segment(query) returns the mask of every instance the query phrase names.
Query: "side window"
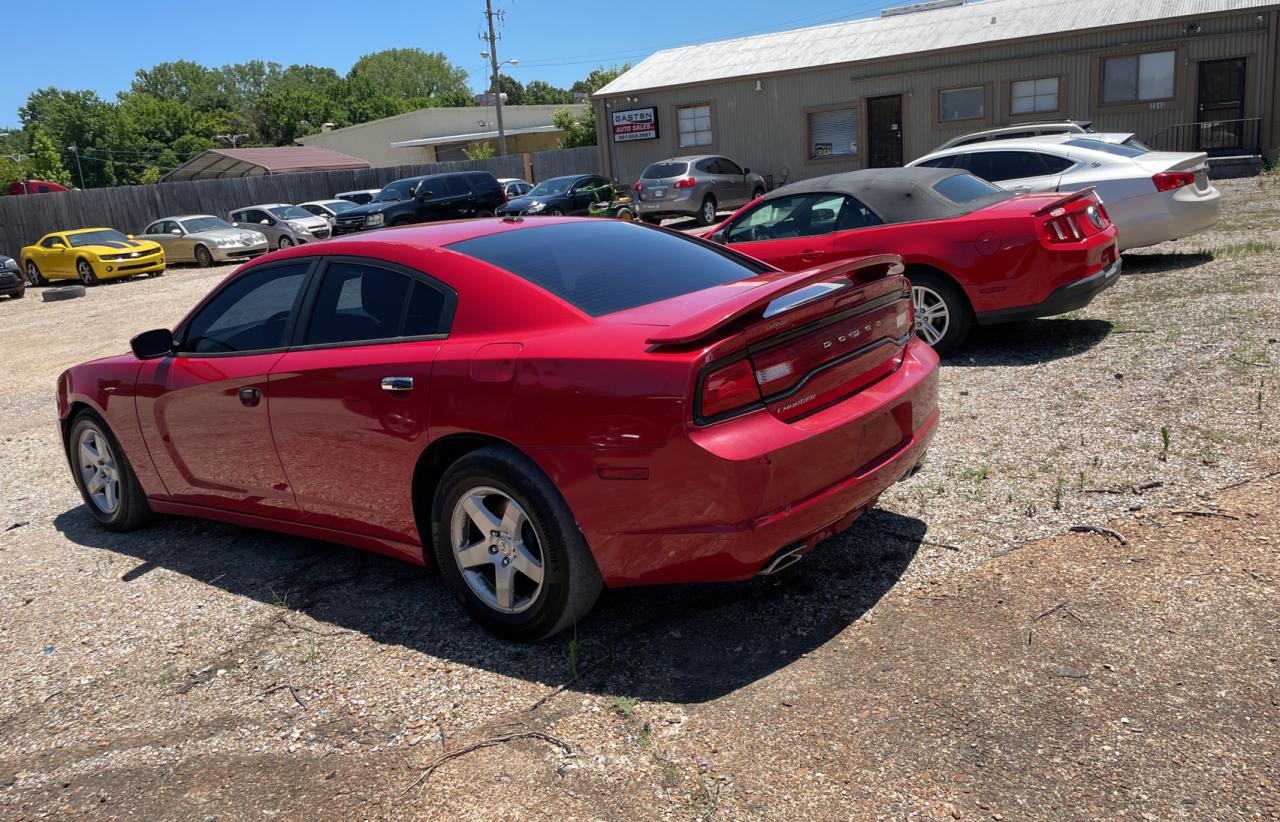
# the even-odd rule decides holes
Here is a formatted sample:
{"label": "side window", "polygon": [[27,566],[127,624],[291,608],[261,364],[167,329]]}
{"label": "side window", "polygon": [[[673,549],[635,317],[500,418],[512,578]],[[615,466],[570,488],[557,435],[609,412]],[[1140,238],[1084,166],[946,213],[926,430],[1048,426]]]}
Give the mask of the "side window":
{"label": "side window", "polygon": [[147,227],[142,233],[147,235],[162,234],[163,230],[162,223],[158,222],[148,225]]}
{"label": "side window", "polygon": [[442,180],[438,179],[424,179],[418,185],[415,191],[419,195],[427,195],[431,197],[438,197],[444,195],[445,189]]}
{"label": "side window", "polygon": [[967,168],[974,175],[992,182],[1041,176],[1049,173],[1041,161],[1039,153],[1024,151],[991,151],[989,152],[976,152],[969,156]]}
{"label": "side window", "polygon": [[1061,173],[1075,164],[1071,160],[1053,155],[1041,154],[1038,156],[1046,169],[1046,173],[1053,174]]}
{"label": "side window", "polygon": [[472,194],[472,191],[466,180],[458,176],[451,176],[444,179],[446,193],[450,196],[468,196]]}
{"label": "side window", "polygon": [[956,166],[960,155],[950,155],[923,161],[917,164],[918,166],[936,168],[952,168]]}
{"label": "side window", "polygon": [[840,210],[836,231],[844,231],[880,225],[884,224],[878,215],[863,203],[854,197],[846,196],[843,205]]}
{"label": "side window", "polygon": [[715,158],[705,158],[694,163],[694,169],[703,173],[716,174],[721,173],[718,167],[718,164]]}
{"label": "side window", "polygon": [[283,347],[290,318],[310,266],[310,261],[251,270],[223,287],[189,322],[183,334],[182,351],[194,353],[222,353],[266,350]]}
{"label": "side window", "polygon": [[726,158],[720,157],[718,162],[720,173],[735,176],[742,176],[743,172],[742,168],[732,161]]}
{"label": "side window", "polygon": [[444,312],[446,303],[445,296],[438,289],[419,280],[414,280],[401,335],[407,337],[446,333]]}
{"label": "side window", "polygon": [[840,222],[840,214],[846,198],[838,194],[809,194],[774,199],[762,203],[744,215],[728,229],[728,243],[798,238],[823,235],[835,231]]}
{"label": "side window", "polygon": [[179,228],[178,223],[174,221],[165,221],[161,224],[160,233],[169,233]]}
{"label": "side window", "polygon": [[309,345],[319,345],[391,339],[444,333],[446,300],[443,292],[429,284],[400,272],[369,264],[356,262],[334,262],[327,267],[317,295],[304,342]]}
{"label": "side window", "polygon": [[247,216],[245,212],[239,211],[237,212],[233,212],[229,215],[232,223],[241,222],[247,222]]}
{"label": "side window", "polygon": [[43,248],[50,249],[63,245],[62,239],[56,236],[52,236],[43,240],[40,244]]}

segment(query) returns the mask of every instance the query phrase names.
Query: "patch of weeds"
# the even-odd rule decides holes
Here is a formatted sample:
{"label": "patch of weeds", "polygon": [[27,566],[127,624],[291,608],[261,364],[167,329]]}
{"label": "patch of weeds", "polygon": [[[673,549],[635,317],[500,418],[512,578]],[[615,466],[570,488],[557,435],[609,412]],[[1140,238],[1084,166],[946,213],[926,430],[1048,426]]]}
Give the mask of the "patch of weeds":
{"label": "patch of weeds", "polygon": [[271,594],[271,598],[269,603],[271,607],[278,608],[284,610],[290,610],[288,599],[289,599],[290,592],[287,589],[282,595],[275,592],[273,588],[268,588]]}
{"label": "patch of weeds", "polygon": [[677,787],[681,781],[681,771],[678,765],[674,761],[658,756],[655,752],[654,757],[660,765],[662,770],[661,779],[661,783],[663,787],[669,789]]}
{"label": "patch of weeds", "polygon": [[1171,442],[1171,436],[1168,426],[1162,426],[1160,430],[1160,434],[1162,445],[1162,449],[1158,459],[1164,462],[1168,462],[1168,454]]}
{"label": "patch of weeds", "polygon": [[1025,511],[1025,515],[1029,518],[1031,518],[1035,516],[1037,512],[1037,507],[1034,501],[1028,501]]}
{"label": "patch of weeds", "polygon": [[1084,491],[1086,480],[1086,472],[1082,469],[1078,474],[1077,491],[1082,493]]}
{"label": "patch of weeds", "polygon": [[979,482],[985,481],[989,475],[989,467],[984,465],[979,468],[967,468],[960,472],[959,479],[964,481]]}
{"label": "patch of weeds", "polygon": [[710,785],[705,779],[699,779],[698,789],[695,794],[694,799],[698,818],[711,819],[720,814],[720,803],[721,783],[713,781]]}
{"label": "patch of weeds", "polygon": [[642,749],[647,749],[652,745],[653,741],[652,729],[650,723],[645,723],[636,737],[636,745]]}
{"label": "patch of weeds", "polygon": [[1202,436],[1211,443],[1220,444],[1227,441],[1227,435],[1217,431],[1210,430],[1203,432]]}
{"label": "patch of weeds", "polygon": [[579,669],[581,648],[581,644],[578,637],[576,624],[575,623],[573,637],[567,644],[567,658],[570,675],[572,680],[576,682],[579,678]]}
{"label": "patch of weeds", "polygon": [[1062,510],[1062,506],[1066,481],[1062,475],[1058,475],[1056,482],[1055,488],[1053,508],[1056,512]]}
{"label": "patch of weeds", "polygon": [[1201,453],[1201,460],[1204,465],[1209,466],[1217,465],[1218,459],[1217,453],[1211,445],[1205,445]]}
{"label": "patch of weeds", "polygon": [[176,673],[172,667],[164,667],[154,678],[154,684],[162,686],[167,685],[174,681],[176,677]]}
{"label": "patch of weeds", "polygon": [[610,709],[615,713],[625,718],[631,717],[639,701],[634,698],[625,696],[615,696],[610,699],[609,704]]}
{"label": "patch of weeds", "polygon": [[1211,255],[1214,259],[1233,259],[1258,254],[1269,253],[1276,250],[1275,246],[1270,243],[1250,240],[1245,242],[1231,244],[1215,249],[1202,249],[1199,253]]}

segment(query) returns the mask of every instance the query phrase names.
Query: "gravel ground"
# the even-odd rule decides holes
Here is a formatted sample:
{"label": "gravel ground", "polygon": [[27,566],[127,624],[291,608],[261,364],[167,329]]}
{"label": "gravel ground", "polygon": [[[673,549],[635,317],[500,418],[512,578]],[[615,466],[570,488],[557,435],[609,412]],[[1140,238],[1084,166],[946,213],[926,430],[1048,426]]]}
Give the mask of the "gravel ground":
{"label": "gravel ground", "polygon": [[[943,419],[925,471],[887,494],[878,510],[786,574],[742,584],[611,591],[573,639],[525,647],[498,642],[466,623],[430,572],[355,550],[210,523],[172,519],[123,537],[92,528],[71,483],[51,419],[55,375],[71,363],[121,350],[136,331],[173,322],[229,269],[174,269],[164,278],[106,285],[73,302],[3,301],[0,474],[8,479],[0,516],[0,804],[9,818],[236,819],[393,818],[846,818],[1171,819],[1280,818],[1280,608],[1280,484],[1273,478],[1218,492],[1279,468],[1280,183],[1262,178],[1224,182],[1225,218],[1211,234],[1126,255],[1126,277],[1086,309],[1066,317],[982,330],[943,367]],[[540,734],[484,747],[424,771],[441,754],[508,734]],[[1071,525],[1110,526],[1128,540],[1064,532]]]}

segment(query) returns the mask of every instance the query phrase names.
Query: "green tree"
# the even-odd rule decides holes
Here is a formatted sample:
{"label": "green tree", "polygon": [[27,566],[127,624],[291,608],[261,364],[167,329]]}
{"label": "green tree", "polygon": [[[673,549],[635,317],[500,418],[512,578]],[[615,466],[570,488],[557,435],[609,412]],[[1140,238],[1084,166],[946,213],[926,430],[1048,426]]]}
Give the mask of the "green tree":
{"label": "green tree", "polygon": [[608,68],[601,66],[594,70],[585,78],[574,83],[571,88],[571,92],[593,94],[631,68],[629,63],[619,67],[615,65]]}
{"label": "green tree", "polygon": [[567,107],[556,110],[553,114],[553,122],[565,135],[559,144],[563,148],[593,146],[597,144],[596,127],[592,107],[587,106],[580,114],[576,115]]}
{"label": "green tree", "polygon": [[348,79],[363,78],[369,80],[379,93],[402,98],[423,98],[440,97],[456,91],[468,92],[466,72],[448,61],[444,53],[423,51],[416,48],[395,48],[367,54],[358,59],[347,74]]}
{"label": "green tree", "polygon": [[263,141],[271,145],[291,145],[296,138],[318,132],[323,123],[333,121],[336,112],[340,111],[336,103],[321,93],[309,89],[284,87],[279,89],[271,89],[264,93],[259,104],[260,125]]}
{"label": "green tree", "polygon": [[495,151],[492,142],[486,140],[475,142],[463,149],[464,155],[470,160],[481,160],[491,158],[495,156]]}
{"label": "green tree", "polygon": [[573,102],[573,94],[568,90],[556,87],[543,80],[535,80],[529,82],[524,88],[524,94],[523,98],[526,105],[541,105],[568,104]]}
{"label": "green tree", "polygon": [[139,69],[136,73],[129,92],[133,95],[144,95],[161,100],[185,104],[202,111],[208,111],[230,107],[234,102],[221,81],[220,73],[192,61],[182,60],[157,64],[149,69]]}
{"label": "green tree", "polygon": [[[93,91],[69,91],[51,88],[34,91],[18,112],[25,128],[43,131],[70,168],[74,165],[69,148],[73,144],[82,149],[96,147],[109,147],[117,130],[116,111],[114,106],[102,100]],[[113,163],[92,161],[82,164],[85,187],[101,187],[118,183]]]}
{"label": "green tree", "polygon": [[507,75],[500,74],[498,78],[499,82],[499,91],[508,95],[504,103],[508,105],[523,105],[525,101],[525,88],[519,81]]}
{"label": "green tree", "polygon": [[67,185],[71,184],[71,176],[61,159],[61,153],[52,138],[42,130],[38,129],[31,134],[30,155],[25,161],[23,170],[28,178],[43,180]]}

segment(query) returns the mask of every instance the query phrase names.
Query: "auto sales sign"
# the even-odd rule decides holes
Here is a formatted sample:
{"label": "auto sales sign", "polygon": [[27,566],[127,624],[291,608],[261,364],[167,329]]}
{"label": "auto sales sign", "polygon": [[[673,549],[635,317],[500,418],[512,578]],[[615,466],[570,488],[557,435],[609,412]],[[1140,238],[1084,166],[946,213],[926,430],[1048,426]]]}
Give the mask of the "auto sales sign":
{"label": "auto sales sign", "polygon": [[614,142],[654,139],[658,138],[657,112],[656,107],[643,108],[612,112],[612,133]]}

